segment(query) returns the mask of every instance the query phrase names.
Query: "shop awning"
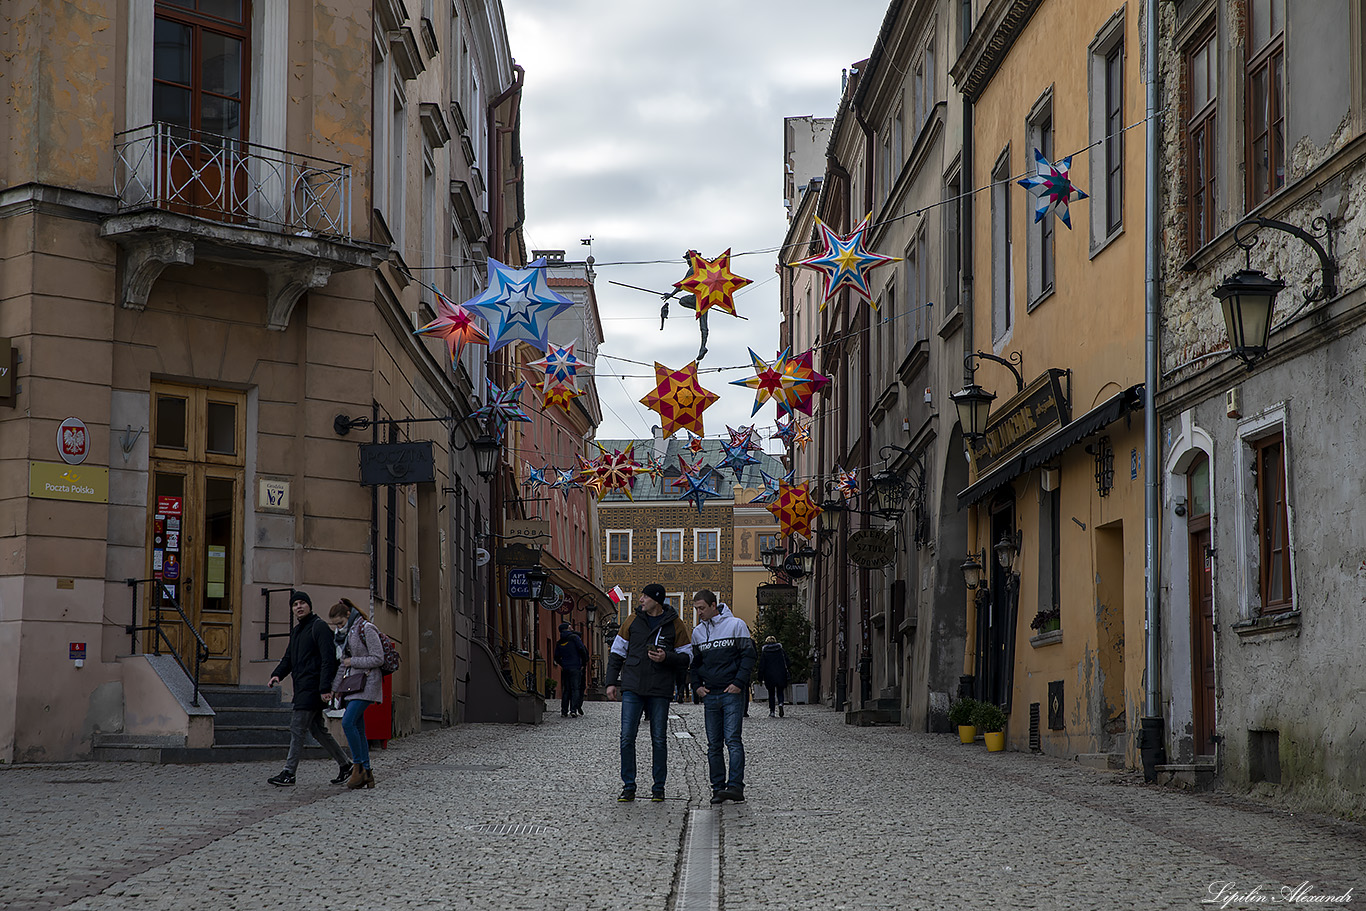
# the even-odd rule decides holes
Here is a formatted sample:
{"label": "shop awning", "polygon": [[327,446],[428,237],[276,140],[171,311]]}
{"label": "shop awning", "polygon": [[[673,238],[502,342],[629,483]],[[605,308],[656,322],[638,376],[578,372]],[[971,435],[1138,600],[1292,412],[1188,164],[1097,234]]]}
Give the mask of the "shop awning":
{"label": "shop awning", "polygon": [[552,581],[568,591],[578,603],[587,598],[592,598],[600,608],[610,606],[611,602],[608,595],[589,580],[579,574],[548,551],[541,551],[541,565],[549,573]]}
{"label": "shop awning", "polygon": [[958,495],[959,509],[975,504],[1016,478],[1051,461],[1066,450],[1130,413],[1143,410],[1144,398],[1144,384],[1137,384],[1117,394],[1054,432],[1030,448],[1004,462]]}

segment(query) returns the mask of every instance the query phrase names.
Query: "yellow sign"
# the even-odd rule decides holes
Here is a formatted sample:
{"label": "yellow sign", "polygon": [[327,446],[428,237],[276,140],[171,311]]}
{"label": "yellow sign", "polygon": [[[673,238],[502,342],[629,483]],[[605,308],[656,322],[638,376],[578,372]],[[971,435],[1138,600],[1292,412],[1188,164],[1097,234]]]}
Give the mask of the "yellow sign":
{"label": "yellow sign", "polygon": [[97,503],[109,503],[109,468],[30,461],[30,497]]}
{"label": "yellow sign", "polygon": [[225,598],[226,547],[219,545],[209,545],[207,549],[206,584],[206,598]]}

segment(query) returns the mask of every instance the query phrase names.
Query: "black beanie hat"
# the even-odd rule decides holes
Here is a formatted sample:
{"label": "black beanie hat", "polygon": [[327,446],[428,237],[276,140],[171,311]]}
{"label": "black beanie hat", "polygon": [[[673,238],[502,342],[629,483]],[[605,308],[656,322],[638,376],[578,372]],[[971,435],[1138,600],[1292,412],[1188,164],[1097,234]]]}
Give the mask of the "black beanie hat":
{"label": "black beanie hat", "polygon": [[642,591],[644,595],[661,604],[666,603],[666,595],[664,587],[657,583],[652,583],[644,587]]}
{"label": "black beanie hat", "polygon": [[290,605],[298,601],[303,601],[307,603],[312,610],[313,605],[310,596],[305,592],[301,590],[292,590],[290,593]]}
{"label": "black beanie hat", "polygon": [[563,632],[570,629],[570,624],[567,622],[561,622],[558,627],[559,631]]}

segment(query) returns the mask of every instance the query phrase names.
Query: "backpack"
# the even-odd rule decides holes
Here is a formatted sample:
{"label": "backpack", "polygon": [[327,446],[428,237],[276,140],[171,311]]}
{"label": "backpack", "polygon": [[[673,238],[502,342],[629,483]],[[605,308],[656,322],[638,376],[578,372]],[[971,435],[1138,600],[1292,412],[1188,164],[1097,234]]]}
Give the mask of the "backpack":
{"label": "backpack", "polygon": [[383,661],[379,668],[383,676],[391,675],[397,670],[401,663],[401,656],[392,640],[376,627],[383,649]]}

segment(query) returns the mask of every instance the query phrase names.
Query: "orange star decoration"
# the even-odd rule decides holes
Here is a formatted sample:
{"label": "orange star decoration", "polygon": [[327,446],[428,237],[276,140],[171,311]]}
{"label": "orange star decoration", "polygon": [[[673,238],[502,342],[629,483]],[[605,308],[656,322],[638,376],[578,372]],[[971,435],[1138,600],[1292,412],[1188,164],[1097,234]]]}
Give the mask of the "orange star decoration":
{"label": "orange star decoration", "polygon": [[785,481],[780,481],[776,495],[765,506],[773,515],[780,525],[780,532],[785,535],[794,533],[810,537],[812,523],[820,511],[819,507],[811,500],[808,484],[793,485]]}
{"label": "orange star decoration", "polygon": [[683,428],[699,435],[704,434],[702,412],[719,400],[719,396],[701,387],[698,381],[696,360],[680,370],[672,370],[656,362],[655,366],[657,385],[651,392],[640,400],[641,404],[658,413],[663,421],[662,433],[667,437]]}
{"label": "orange star decoration", "polygon": [[634,443],[629,443],[624,451],[616,450],[609,454],[599,445],[602,455],[599,459],[598,477],[602,480],[606,491],[619,490],[632,500],[632,491],[635,481],[635,474],[641,467],[635,460],[633,452]]}
{"label": "orange star decoration", "polygon": [[699,319],[712,306],[736,316],[733,300],[734,292],[753,282],[749,279],[741,277],[730,271],[730,259],[730,248],[714,260],[707,260],[691,250],[688,255],[691,274],[680,282],[675,283],[675,287],[693,294],[696,299],[695,315]]}

